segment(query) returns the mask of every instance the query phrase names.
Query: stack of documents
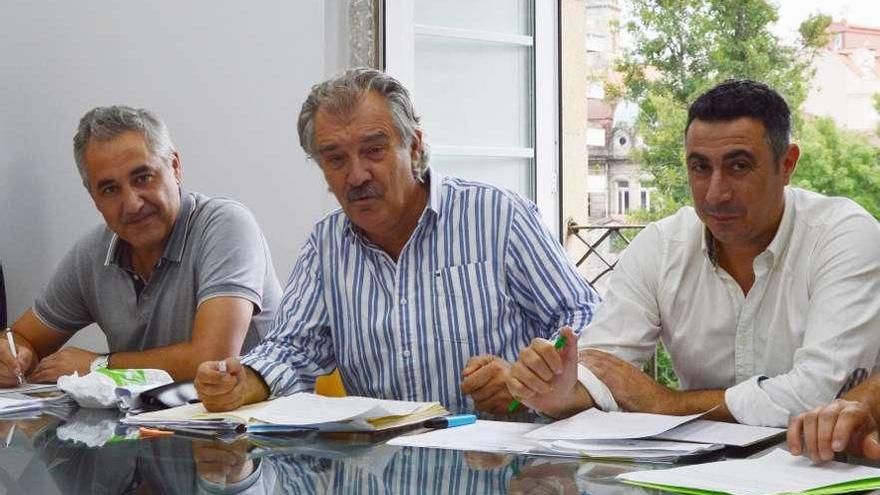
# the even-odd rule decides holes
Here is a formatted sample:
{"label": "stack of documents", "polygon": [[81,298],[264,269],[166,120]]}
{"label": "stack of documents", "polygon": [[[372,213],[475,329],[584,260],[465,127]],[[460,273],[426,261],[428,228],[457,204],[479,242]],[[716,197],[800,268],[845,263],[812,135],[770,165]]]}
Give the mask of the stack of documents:
{"label": "stack of documents", "polygon": [[438,402],[420,402],[385,400],[351,396],[339,398],[327,397],[306,393],[299,393],[293,395],[244,406],[233,411],[218,413],[210,413],[200,404],[193,404],[131,416],[122,420],[124,424],[142,426],[170,426],[212,429],[245,429],[250,433],[267,433],[300,429],[314,429],[322,431],[337,431],[364,432],[379,431],[419,423],[427,419],[449,414]]}
{"label": "stack of documents", "polygon": [[725,493],[733,495],[757,495],[787,493],[836,494],[880,488],[880,469],[835,462],[813,464],[807,457],[795,457],[780,448],[760,458],[725,461],[687,466],[665,470],[640,471],[621,474],[616,477],[626,483],[662,490],[692,494]]}
{"label": "stack of documents", "polygon": [[664,463],[690,459],[718,451],[726,445],[745,446],[782,434],[786,430],[700,420],[695,419],[701,415],[675,416],[635,413],[607,413],[593,409],[548,425],[525,423],[507,423],[481,420],[471,425],[396,438],[388,443],[393,445],[475,451],[531,454]]}
{"label": "stack of documents", "polygon": [[557,441],[534,439],[532,434],[544,426],[539,424],[479,420],[474,424],[445,429],[435,430],[420,434],[400,436],[389,441],[389,445],[485,452],[557,456],[566,457],[586,457],[596,459],[639,461],[646,462],[673,462],[687,456],[702,454],[720,449],[723,445],[694,443],[623,439],[583,441]]}
{"label": "stack of documents", "polygon": [[8,395],[0,396],[0,418],[5,419],[13,419],[9,416],[20,416],[24,413],[37,412],[50,407],[66,404],[70,402],[70,398],[65,395],[55,397],[43,398],[35,398],[23,395],[17,394],[12,396]]}
{"label": "stack of documents", "polygon": [[58,391],[57,385],[53,383],[46,384],[24,383],[25,384],[20,384],[14,387],[0,389],[0,396],[13,394],[45,392]]}

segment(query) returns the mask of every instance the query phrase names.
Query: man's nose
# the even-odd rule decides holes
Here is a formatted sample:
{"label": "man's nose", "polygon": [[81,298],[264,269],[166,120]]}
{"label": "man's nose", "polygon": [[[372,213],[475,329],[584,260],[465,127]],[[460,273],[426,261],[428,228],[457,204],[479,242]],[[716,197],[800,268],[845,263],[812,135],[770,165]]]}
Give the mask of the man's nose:
{"label": "man's nose", "polygon": [[352,159],[347,179],[348,184],[355,187],[361,186],[372,179],[372,174],[368,163],[356,156]]}
{"label": "man's nose", "polygon": [[144,202],[139,193],[132,188],[124,187],[122,189],[122,198],[123,212],[127,214],[133,214],[139,211],[143,207]]}
{"label": "man's nose", "polygon": [[714,170],[709,180],[709,183],[705,198],[709,204],[720,204],[731,200],[733,196],[732,193],[732,187],[722,170]]}

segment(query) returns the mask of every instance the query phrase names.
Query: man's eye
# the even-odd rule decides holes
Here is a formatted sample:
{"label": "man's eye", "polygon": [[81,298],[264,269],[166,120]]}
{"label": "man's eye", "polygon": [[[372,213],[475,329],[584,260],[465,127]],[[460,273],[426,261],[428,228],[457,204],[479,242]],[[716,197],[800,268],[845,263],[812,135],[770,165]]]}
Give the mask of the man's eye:
{"label": "man's eye", "polygon": [[111,196],[117,192],[119,187],[115,186],[105,186],[101,188],[100,187],[99,193],[103,196]]}
{"label": "man's eye", "polygon": [[730,165],[731,170],[738,173],[739,172],[744,172],[750,169],[751,167],[750,163],[744,162],[735,162]]}
{"label": "man's eye", "polygon": [[688,169],[693,173],[703,173],[710,169],[710,168],[707,164],[703,163],[692,163],[688,165]]}
{"label": "man's eye", "polygon": [[146,184],[150,183],[152,179],[152,175],[150,174],[146,174],[135,177],[135,181],[139,184]]}
{"label": "man's eye", "polygon": [[368,148],[367,151],[369,155],[376,155],[382,153],[385,149],[380,146],[374,146]]}

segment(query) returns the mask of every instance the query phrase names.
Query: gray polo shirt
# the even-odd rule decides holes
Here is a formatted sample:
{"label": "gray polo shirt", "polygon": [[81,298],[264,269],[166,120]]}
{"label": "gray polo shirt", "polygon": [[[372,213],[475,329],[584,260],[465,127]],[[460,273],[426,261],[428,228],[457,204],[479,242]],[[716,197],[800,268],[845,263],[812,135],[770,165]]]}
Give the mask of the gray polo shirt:
{"label": "gray polo shirt", "polygon": [[163,254],[147,284],[139,280],[131,268],[127,253],[129,246],[105,225],[98,226],[76,243],[63,260],[34,306],[34,312],[43,323],[59,331],[72,333],[92,323],[97,323],[107,337],[110,352],[142,350],[190,341],[197,307],[204,301],[217,296],[236,296],[252,301],[255,311],[242,350],[246,352],[264,337],[272,323],[281,293],[266,241],[252,214],[241,204],[225,198],[210,198],[201,194],[183,191],[181,195],[181,207]]}

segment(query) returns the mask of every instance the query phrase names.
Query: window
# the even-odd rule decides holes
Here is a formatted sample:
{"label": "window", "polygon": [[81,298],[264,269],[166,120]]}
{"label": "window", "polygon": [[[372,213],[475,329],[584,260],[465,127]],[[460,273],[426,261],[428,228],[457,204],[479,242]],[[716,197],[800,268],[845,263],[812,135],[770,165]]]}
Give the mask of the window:
{"label": "window", "polygon": [[617,193],[617,207],[616,212],[619,214],[626,214],[630,209],[630,189],[628,181],[616,181]]}
{"label": "window", "polygon": [[548,225],[559,226],[558,188],[557,113],[555,46],[556,2],[524,0],[385,0],[384,5],[384,69],[409,87],[422,118],[427,141],[431,147],[433,168],[442,173],[487,182],[513,190],[535,201]]}

